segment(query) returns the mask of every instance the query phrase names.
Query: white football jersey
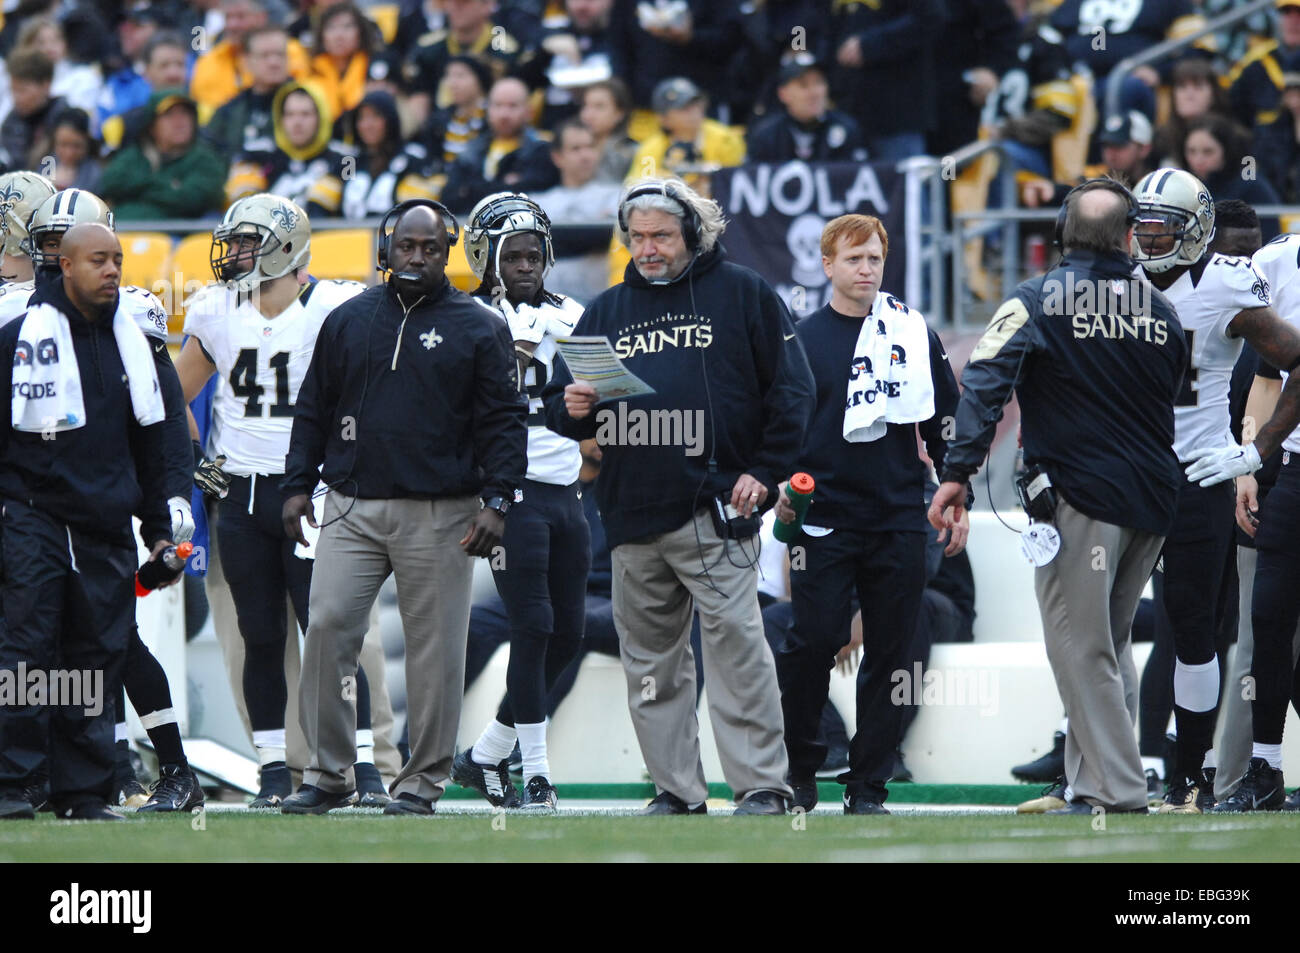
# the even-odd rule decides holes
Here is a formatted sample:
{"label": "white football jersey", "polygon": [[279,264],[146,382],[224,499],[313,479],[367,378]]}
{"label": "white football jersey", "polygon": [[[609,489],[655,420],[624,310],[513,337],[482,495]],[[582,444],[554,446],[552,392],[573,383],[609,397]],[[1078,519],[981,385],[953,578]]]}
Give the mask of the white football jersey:
{"label": "white football jersey", "polygon": [[[1258,250],[1251,260],[1268,282],[1274,309],[1283,320],[1300,328],[1300,282],[1297,278],[1300,273],[1300,235],[1290,233],[1281,235]],[[1300,426],[1283,441],[1282,449],[1294,453],[1300,453]],[[1284,384],[1288,376],[1287,370],[1280,370]]]}
{"label": "white football jersey", "polygon": [[224,470],[235,475],[282,474],[289,445],[296,399],[313,354],[319,330],[327,316],[338,306],[365,289],[361,283],[349,281],[323,280],[305,286],[298,299],[277,317],[268,320],[257,309],[249,296],[219,283],[200,290],[186,305],[185,333],[196,337],[215,366],[218,383],[213,403],[213,422],[206,451],[213,457],[225,455]]}
{"label": "white football jersey", "polygon": [[562,303],[558,306],[546,302],[535,309],[546,322],[546,333],[533,353],[531,363],[524,375],[524,384],[529,403],[527,463],[526,479],[537,482],[566,486],[576,481],[581,467],[581,456],[577,442],[562,436],[547,428],[541,393],[553,376],[557,348],[555,337],[570,334],[584,311],[584,307],[573,299],[557,294]]}
{"label": "white football jersey", "polygon": [[[125,286],[120,289],[119,300],[119,309],[124,309],[145,335],[153,339],[165,342],[167,334],[167,314],[158,298],[146,289],[136,286]],[[4,326],[27,311],[30,298],[34,291],[34,281],[8,283],[0,286],[0,326]]]}
{"label": "white football jersey", "polygon": [[1190,364],[1174,407],[1175,423],[1174,451],[1182,463],[1193,449],[1225,447],[1234,443],[1230,426],[1229,395],[1231,374],[1242,348],[1242,339],[1228,335],[1228,325],[1241,311],[1270,305],[1269,282],[1252,264],[1251,259],[1214,254],[1204,263],[1186,271],[1164,293],[1175,309],[1189,344]]}

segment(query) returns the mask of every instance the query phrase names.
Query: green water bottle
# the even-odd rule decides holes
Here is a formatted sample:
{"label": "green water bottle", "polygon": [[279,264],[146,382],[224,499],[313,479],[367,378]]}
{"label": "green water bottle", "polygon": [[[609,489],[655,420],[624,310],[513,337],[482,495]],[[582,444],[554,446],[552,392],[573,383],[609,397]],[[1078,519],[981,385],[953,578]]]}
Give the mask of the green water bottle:
{"label": "green water bottle", "polygon": [[778,519],[774,526],[774,537],[780,542],[788,544],[794,541],[800,532],[816,485],[812,476],[802,471],[793,475],[786,487],[785,492],[797,516],[792,523],[785,523]]}

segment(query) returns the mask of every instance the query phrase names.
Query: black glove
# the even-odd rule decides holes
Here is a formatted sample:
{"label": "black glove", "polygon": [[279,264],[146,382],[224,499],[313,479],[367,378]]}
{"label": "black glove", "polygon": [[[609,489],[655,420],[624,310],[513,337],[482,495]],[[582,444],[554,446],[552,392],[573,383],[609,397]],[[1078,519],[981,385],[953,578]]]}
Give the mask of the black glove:
{"label": "black glove", "polygon": [[228,494],[231,477],[221,467],[226,461],[225,455],[220,455],[214,460],[207,460],[202,451],[201,445],[195,440],[194,445],[196,460],[196,469],[194,475],[194,483],[206,496],[223,500]]}

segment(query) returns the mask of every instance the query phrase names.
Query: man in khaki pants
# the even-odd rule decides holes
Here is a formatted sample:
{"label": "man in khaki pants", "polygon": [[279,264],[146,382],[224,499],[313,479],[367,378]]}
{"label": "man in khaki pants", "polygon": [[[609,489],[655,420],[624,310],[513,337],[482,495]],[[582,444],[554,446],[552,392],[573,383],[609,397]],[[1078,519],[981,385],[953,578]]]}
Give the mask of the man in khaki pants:
{"label": "man in khaki pants", "polygon": [[496,311],[452,287],[444,275],[448,249],[460,236],[454,217],[442,205],[415,199],[393,208],[379,225],[378,265],[390,278],[341,304],[325,320],[296,403],[292,437],[285,465],[283,519],[286,535],[303,541],[302,516],[313,526],[311,493],[319,480],[329,486],[314,566],[299,698],[301,723],[310,754],[301,789],[283,803],[284,814],[320,814],[355,801],[355,690],[349,691],[375,599],[388,574],[394,574],[405,635],[410,759],[390,789],[394,797],[385,814],[431,815],[450,775],[462,699],[474,556],[490,556],[502,537],[505,516],[523,482],[526,463],[526,403],[520,392],[509,328]]}
{"label": "man in khaki pants", "polygon": [[595,487],[613,562],[612,602],[627,681],[630,712],[647,768],[659,792],[643,814],[704,813],[707,787],[699,755],[694,665],[689,640],[692,611],[698,609],[711,719],[726,780],[738,801],[737,814],[783,814],[789,797],[781,702],[774,660],[765,638],[757,594],[757,514],[775,501],[777,483],[788,477],[813,406],[813,382],[804,352],[783,302],[758,274],[727,261],[718,240],[724,226],[720,208],[676,180],[648,180],[630,187],[619,204],[619,236],[633,256],[624,281],[590,303],[574,334],[607,336],[628,369],[655,391],[601,404],[597,387],[574,380],[563,364],[543,394],[549,427],[573,439],[596,438],[603,450],[602,475]]}

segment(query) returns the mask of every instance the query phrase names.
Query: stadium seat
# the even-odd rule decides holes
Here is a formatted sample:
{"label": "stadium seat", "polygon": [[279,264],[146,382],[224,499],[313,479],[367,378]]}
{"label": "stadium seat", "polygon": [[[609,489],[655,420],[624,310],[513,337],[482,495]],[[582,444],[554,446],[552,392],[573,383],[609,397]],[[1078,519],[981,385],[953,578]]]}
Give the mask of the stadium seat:
{"label": "stadium seat", "polygon": [[167,267],[172,255],[172,238],[163,232],[123,232],[118,235],[124,254],[122,285],[133,285],[152,291],[156,283],[168,280]]}
{"label": "stadium seat", "polygon": [[164,301],[172,316],[169,327],[172,332],[179,333],[183,327],[184,300],[212,280],[211,259],[211,233],[199,232],[184,237],[175,247],[167,276],[174,290],[171,302]]}
{"label": "stadium seat", "polygon": [[375,262],[374,231],[366,229],[316,231],[311,240],[311,254],[310,273],[317,278],[357,281],[368,284],[375,276]]}

